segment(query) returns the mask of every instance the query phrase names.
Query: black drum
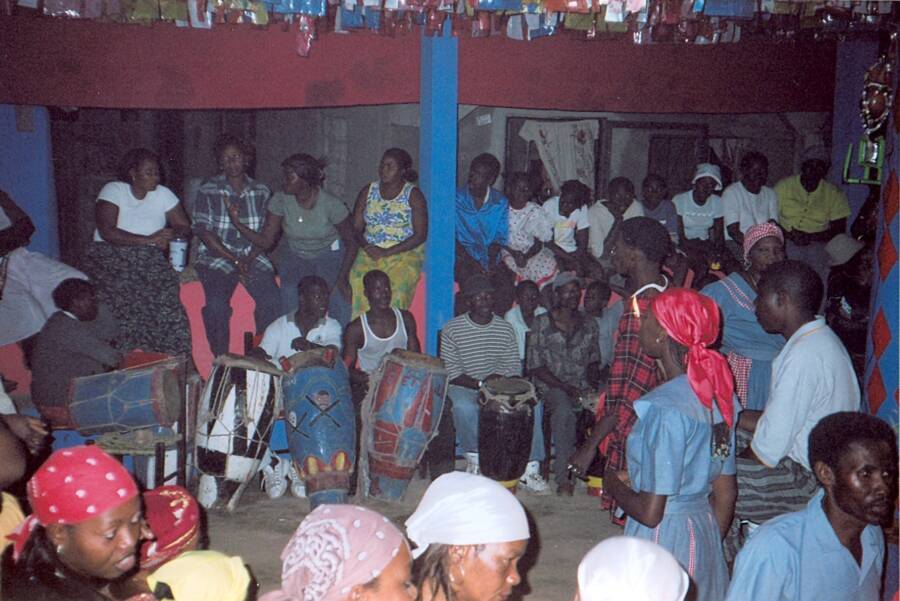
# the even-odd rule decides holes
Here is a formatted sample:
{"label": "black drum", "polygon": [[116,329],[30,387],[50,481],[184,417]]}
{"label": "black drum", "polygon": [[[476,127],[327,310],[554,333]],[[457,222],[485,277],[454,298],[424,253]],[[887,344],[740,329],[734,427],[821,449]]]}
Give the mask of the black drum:
{"label": "black drum", "polygon": [[505,487],[514,492],[519,479],[524,472],[530,455],[534,423],[534,407],[537,401],[534,387],[529,381],[519,378],[496,378],[482,384],[479,394],[479,458],[480,470],[483,475],[498,481]]}

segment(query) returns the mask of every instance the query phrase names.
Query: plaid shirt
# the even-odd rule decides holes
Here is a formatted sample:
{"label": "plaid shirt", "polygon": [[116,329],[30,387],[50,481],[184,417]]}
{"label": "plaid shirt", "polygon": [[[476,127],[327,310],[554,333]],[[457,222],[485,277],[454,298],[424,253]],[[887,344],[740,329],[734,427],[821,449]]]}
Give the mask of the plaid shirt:
{"label": "plaid shirt", "polygon": [[[610,435],[605,439],[608,443],[606,458],[607,466],[617,471],[627,469],[626,454],[626,441],[637,419],[633,406],[633,402],[660,384],[661,380],[655,360],[643,352],[639,342],[640,318],[633,310],[633,300],[625,305],[625,311],[619,321],[618,336],[614,351],[608,382],[607,397],[602,414],[598,415],[598,419],[610,415],[616,416],[618,423]],[[603,492],[602,507],[614,513],[617,505],[611,495]],[[649,310],[650,300],[638,298],[637,302],[640,314],[646,315]],[[613,518],[613,522],[621,524],[625,521]]]}
{"label": "plaid shirt", "polygon": [[[218,175],[206,181],[198,191],[192,214],[193,230],[205,230],[216,235],[230,252],[237,257],[248,256],[253,250],[253,244],[237,230],[230,220],[224,200],[229,199],[238,207],[238,216],[241,223],[256,231],[261,229],[265,218],[266,210],[271,193],[268,187],[245,176],[245,188],[239,196],[228,183],[224,175]],[[232,274],[236,268],[233,264],[210,249],[201,240],[195,264]],[[261,252],[255,259],[255,267],[269,271],[274,271],[271,261]]]}

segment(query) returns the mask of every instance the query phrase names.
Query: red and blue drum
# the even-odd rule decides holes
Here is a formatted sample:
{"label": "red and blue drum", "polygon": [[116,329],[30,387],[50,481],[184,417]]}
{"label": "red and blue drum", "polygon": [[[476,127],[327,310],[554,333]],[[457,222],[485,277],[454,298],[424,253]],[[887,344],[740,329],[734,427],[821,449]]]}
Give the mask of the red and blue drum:
{"label": "red and blue drum", "polygon": [[283,373],[268,362],[249,358],[222,355],[214,360],[210,377],[201,396],[197,417],[195,460],[201,474],[197,498],[201,505],[208,508],[222,504],[233,512],[243,491],[259,469],[261,460],[266,452],[273,423],[281,404],[281,380]]}
{"label": "red and blue drum", "polygon": [[350,475],[356,461],[356,418],[350,390],[348,371],[333,349],[318,349],[295,354],[287,360],[290,368],[283,380],[284,411],[291,454],[297,469],[304,481],[311,508],[327,503],[345,503],[350,485]]}
{"label": "red and blue drum", "polygon": [[68,419],[70,426],[85,436],[114,432],[126,432],[132,430],[157,426],[170,426],[178,420],[181,398],[180,375],[183,362],[177,358],[169,358],[155,362],[121,370],[73,379],[70,385],[68,403]]}
{"label": "red and blue drum", "polygon": [[530,454],[535,415],[534,408],[537,401],[534,385],[526,379],[500,377],[484,382],[479,392],[479,460],[481,473],[485,476],[497,480],[505,487],[514,492],[519,479],[525,471]]}
{"label": "red and blue drum", "polygon": [[392,502],[401,501],[409,483],[430,441],[437,433],[448,385],[448,373],[440,359],[416,353],[399,350],[384,356],[378,369],[371,377],[370,390],[361,411],[363,423],[362,444],[364,459],[361,463],[363,478],[363,488],[369,496]]}

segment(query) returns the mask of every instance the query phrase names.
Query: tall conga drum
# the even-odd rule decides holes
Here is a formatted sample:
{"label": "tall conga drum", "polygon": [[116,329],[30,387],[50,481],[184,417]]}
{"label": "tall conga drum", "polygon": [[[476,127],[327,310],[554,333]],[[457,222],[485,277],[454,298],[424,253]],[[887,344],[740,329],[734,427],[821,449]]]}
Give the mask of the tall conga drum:
{"label": "tall conga drum", "polygon": [[361,407],[362,436],[360,469],[365,495],[393,502],[401,501],[429,442],[437,433],[444,405],[448,382],[448,373],[441,359],[409,351],[397,350],[382,357],[379,367],[371,376],[369,392]]}
{"label": "tall conga drum", "polygon": [[534,424],[534,407],[537,402],[534,385],[526,379],[502,377],[483,382],[479,394],[479,461],[481,474],[496,480],[514,492],[519,479],[525,471],[530,454]]}
{"label": "tall conga drum", "polygon": [[287,360],[289,369],[283,380],[284,410],[290,451],[297,470],[305,482],[307,495],[313,508],[326,503],[345,503],[350,485],[350,475],[356,461],[356,419],[350,388],[348,371],[333,349],[316,349],[295,354]]}
{"label": "tall conga drum", "polygon": [[[184,360],[173,357],[125,369],[72,379],[70,384],[67,405],[67,420],[50,411],[45,412],[55,427],[71,427],[86,436],[105,433],[117,433],[158,426],[172,426],[178,418],[182,396],[180,375]],[[38,405],[38,410],[44,415],[45,409]]]}
{"label": "tall conga drum", "polygon": [[201,396],[197,417],[195,459],[197,468],[201,474],[197,498],[200,504],[207,508],[223,504],[230,511],[234,510],[244,490],[259,469],[261,461],[266,452],[273,423],[281,404],[281,380],[283,372],[265,361],[222,354],[214,360],[210,377]]}

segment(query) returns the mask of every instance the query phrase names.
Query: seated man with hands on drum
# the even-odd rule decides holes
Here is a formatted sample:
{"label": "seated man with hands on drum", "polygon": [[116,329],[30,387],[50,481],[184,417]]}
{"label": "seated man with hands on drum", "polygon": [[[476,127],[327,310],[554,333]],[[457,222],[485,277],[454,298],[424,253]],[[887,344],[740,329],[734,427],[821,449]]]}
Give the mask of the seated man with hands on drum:
{"label": "seated man with hands on drum", "polygon": [[33,376],[32,393],[34,403],[39,412],[52,423],[56,421],[68,422],[67,402],[69,386],[73,379],[107,372],[115,368],[122,358],[122,353],[112,345],[118,333],[118,324],[110,311],[98,303],[95,286],[91,282],[71,277],[61,282],[53,291],[53,300],[59,310],[49,318],[37,336],[32,357],[32,372]]}
{"label": "seated man with hands on drum", "polygon": [[385,272],[378,270],[371,270],[363,278],[364,294],[371,308],[347,325],[345,333],[343,358],[350,371],[351,383],[364,388],[368,383],[369,377],[378,367],[383,356],[398,348],[414,352],[420,352],[415,320],[409,311],[393,307],[391,282],[389,277]]}
{"label": "seated man with hands on drum", "polygon": [[278,367],[282,358],[288,358],[297,352],[311,350],[317,348],[332,347],[340,351],[342,330],[338,321],[327,315],[330,293],[328,286],[324,279],[318,276],[306,276],[298,283],[299,307],[294,314],[289,313],[277,319],[266,328],[259,346],[251,351],[251,355],[271,362]]}
{"label": "seated man with hands on drum", "polygon": [[[441,356],[448,370],[450,381],[448,396],[452,403],[453,422],[467,462],[467,473],[479,473],[479,412],[478,395],[484,383],[501,378],[519,378],[522,372],[515,332],[510,324],[493,312],[494,288],[490,278],[478,273],[466,280],[461,291],[468,303],[469,311],[447,322],[441,332]],[[537,472],[537,467],[544,457],[544,442],[540,424],[537,420],[534,427],[527,471],[532,468]],[[542,479],[528,479],[526,485],[528,489],[539,494],[546,493],[547,485]]]}
{"label": "seated man with hands on drum", "polygon": [[552,284],[556,299],[555,307],[551,312],[537,317],[534,321],[528,341],[527,364],[529,372],[537,381],[540,393],[550,417],[551,432],[555,441],[556,453],[553,468],[557,485],[557,494],[571,496],[574,490],[574,485],[568,474],[567,463],[575,448],[577,413],[580,409],[582,395],[589,387],[588,370],[595,370],[600,359],[598,326],[594,319],[579,312],[582,287],[580,281],[573,271],[559,273]]}

